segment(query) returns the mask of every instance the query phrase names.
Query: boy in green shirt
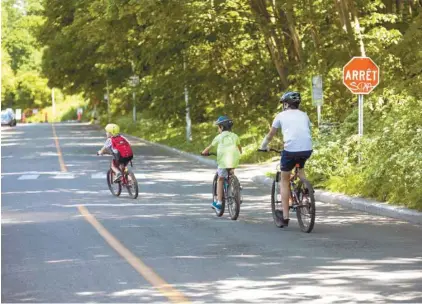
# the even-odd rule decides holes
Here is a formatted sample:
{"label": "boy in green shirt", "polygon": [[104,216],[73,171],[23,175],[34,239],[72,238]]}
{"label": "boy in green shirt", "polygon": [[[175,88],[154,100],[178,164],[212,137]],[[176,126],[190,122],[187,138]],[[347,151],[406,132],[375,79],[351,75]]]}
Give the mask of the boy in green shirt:
{"label": "boy in green shirt", "polygon": [[200,154],[208,155],[210,148],[217,146],[217,161],[218,167],[217,171],[218,175],[217,190],[217,202],[213,202],[212,206],[216,211],[220,211],[222,206],[223,186],[224,178],[227,178],[229,173],[228,170],[233,169],[238,167],[240,158],[242,151],[239,138],[235,133],[231,132],[231,129],[233,125],[233,121],[226,116],[220,116],[214,124],[218,126],[219,135],[215,137],[210,146],[209,146]]}

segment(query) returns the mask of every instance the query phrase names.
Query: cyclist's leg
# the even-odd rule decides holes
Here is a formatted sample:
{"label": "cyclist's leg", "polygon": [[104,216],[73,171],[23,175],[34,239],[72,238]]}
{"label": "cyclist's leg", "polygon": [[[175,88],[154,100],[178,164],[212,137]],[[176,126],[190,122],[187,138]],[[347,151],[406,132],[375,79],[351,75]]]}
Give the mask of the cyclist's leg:
{"label": "cyclist's leg", "polygon": [[218,176],[217,188],[217,192],[218,204],[221,204],[223,199],[223,189],[224,179],[228,177],[228,173],[227,169],[218,168],[217,170]]}
{"label": "cyclist's leg", "polygon": [[289,209],[290,187],[290,180],[291,172],[295,166],[295,162],[294,153],[286,151],[283,151],[282,153],[280,169],[281,170],[280,191],[283,209],[283,219],[289,219]]}
{"label": "cyclist's leg", "polygon": [[118,167],[119,165],[118,160],[114,159],[113,159],[111,164],[111,168],[115,174],[116,175],[120,173],[120,171]]}
{"label": "cyclist's leg", "polygon": [[289,217],[289,211],[290,185],[290,180],[291,172],[289,171],[282,171],[281,173],[280,186],[280,191],[283,209],[283,217],[286,219],[290,218]]}
{"label": "cyclist's leg", "polygon": [[300,178],[305,179],[306,179],[305,168],[305,164],[307,160],[308,160],[312,153],[312,151],[305,151],[304,150],[303,155],[297,162],[300,166],[299,167],[298,174]]}

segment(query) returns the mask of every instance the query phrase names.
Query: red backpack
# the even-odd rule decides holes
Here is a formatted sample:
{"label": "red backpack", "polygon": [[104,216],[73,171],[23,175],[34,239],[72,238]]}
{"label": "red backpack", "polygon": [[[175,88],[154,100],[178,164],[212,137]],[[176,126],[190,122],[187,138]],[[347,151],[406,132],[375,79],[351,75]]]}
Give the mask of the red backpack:
{"label": "red backpack", "polygon": [[119,152],[120,156],[120,157],[124,158],[128,157],[133,156],[133,153],[130,145],[127,140],[123,137],[119,135],[118,136],[112,137],[111,140],[113,149],[115,149]]}

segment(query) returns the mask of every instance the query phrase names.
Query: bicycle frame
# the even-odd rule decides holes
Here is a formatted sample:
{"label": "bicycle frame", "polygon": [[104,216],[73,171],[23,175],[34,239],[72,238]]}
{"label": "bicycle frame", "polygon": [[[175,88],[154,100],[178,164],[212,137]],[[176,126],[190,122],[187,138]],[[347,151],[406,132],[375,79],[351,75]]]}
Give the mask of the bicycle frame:
{"label": "bicycle frame", "polygon": [[[121,181],[122,185],[127,185],[129,181],[128,181],[127,177],[128,169],[127,165],[122,164],[118,164],[120,165],[116,166],[119,170],[122,175],[122,177]],[[110,163],[110,169],[112,169],[112,165],[115,160],[113,158]],[[131,167],[133,167],[132,161],[130,161]]]}

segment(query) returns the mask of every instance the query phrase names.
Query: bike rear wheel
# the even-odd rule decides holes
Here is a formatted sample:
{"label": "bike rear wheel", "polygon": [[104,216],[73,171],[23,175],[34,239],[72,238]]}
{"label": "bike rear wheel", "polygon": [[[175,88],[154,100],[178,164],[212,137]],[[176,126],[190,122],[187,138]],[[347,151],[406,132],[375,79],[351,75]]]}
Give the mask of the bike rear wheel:
{"label": "bike rear wheel", "polygon": [[310,182],[305,179],[301,179],[300,182],[295,190],[298,204],[296,208],[296,213],[299,225],[301,230],[306,233],[310,233],[313,229],[315,221],[316,208],[315,205],[314,191],[312,186]]}
{"label": "bike rear wheel", "polygon": [[227,194],[228,199],[227,202],[231,220],[237,220],[240,210],[240,183],[238,179],[234,174],[230,178],[230,183],[227,192],[228,196]]}
{"label": "bike rear wheel", "polygon": [[136,178],[133,172],[129,171],[129,172],[126,177],[127,181],[127,185],[126,186],[128,193],[131,198],[136,199],[138,196],[138,183]]}
{"label": "bike rear wheel", "polygon": [[282,209],[282,204],[280,192],[280,183],[278,182],[274,179],[273,181],[271,193],[271,207],[274,224],[279,228],[283,228],[284,227],[282,219],[277,215],[276,211],[281,211]]}
{"label": "bike rear wheel", "polygon": [[[218,174],[215,174],[213,181],[212,191],[213,195],[213,202],[217,202],[218,201],[217,194],[217,188]],[[213,208],[217,216],[220,217],[224,214],[225,206],[225,199],[223,194],[222,205],[222,206],[220,210],[221,211],[217,211],[217,210]]]}
{"label": "bike rear wheel", "polygon": [[116,183],[113,182],[115,177],[115,175],[114,171],[110,169],[107,173],[107,181],[108,187],[113,196],[118,196],[121,194],[122,188],[121,184],[120,182]]}

